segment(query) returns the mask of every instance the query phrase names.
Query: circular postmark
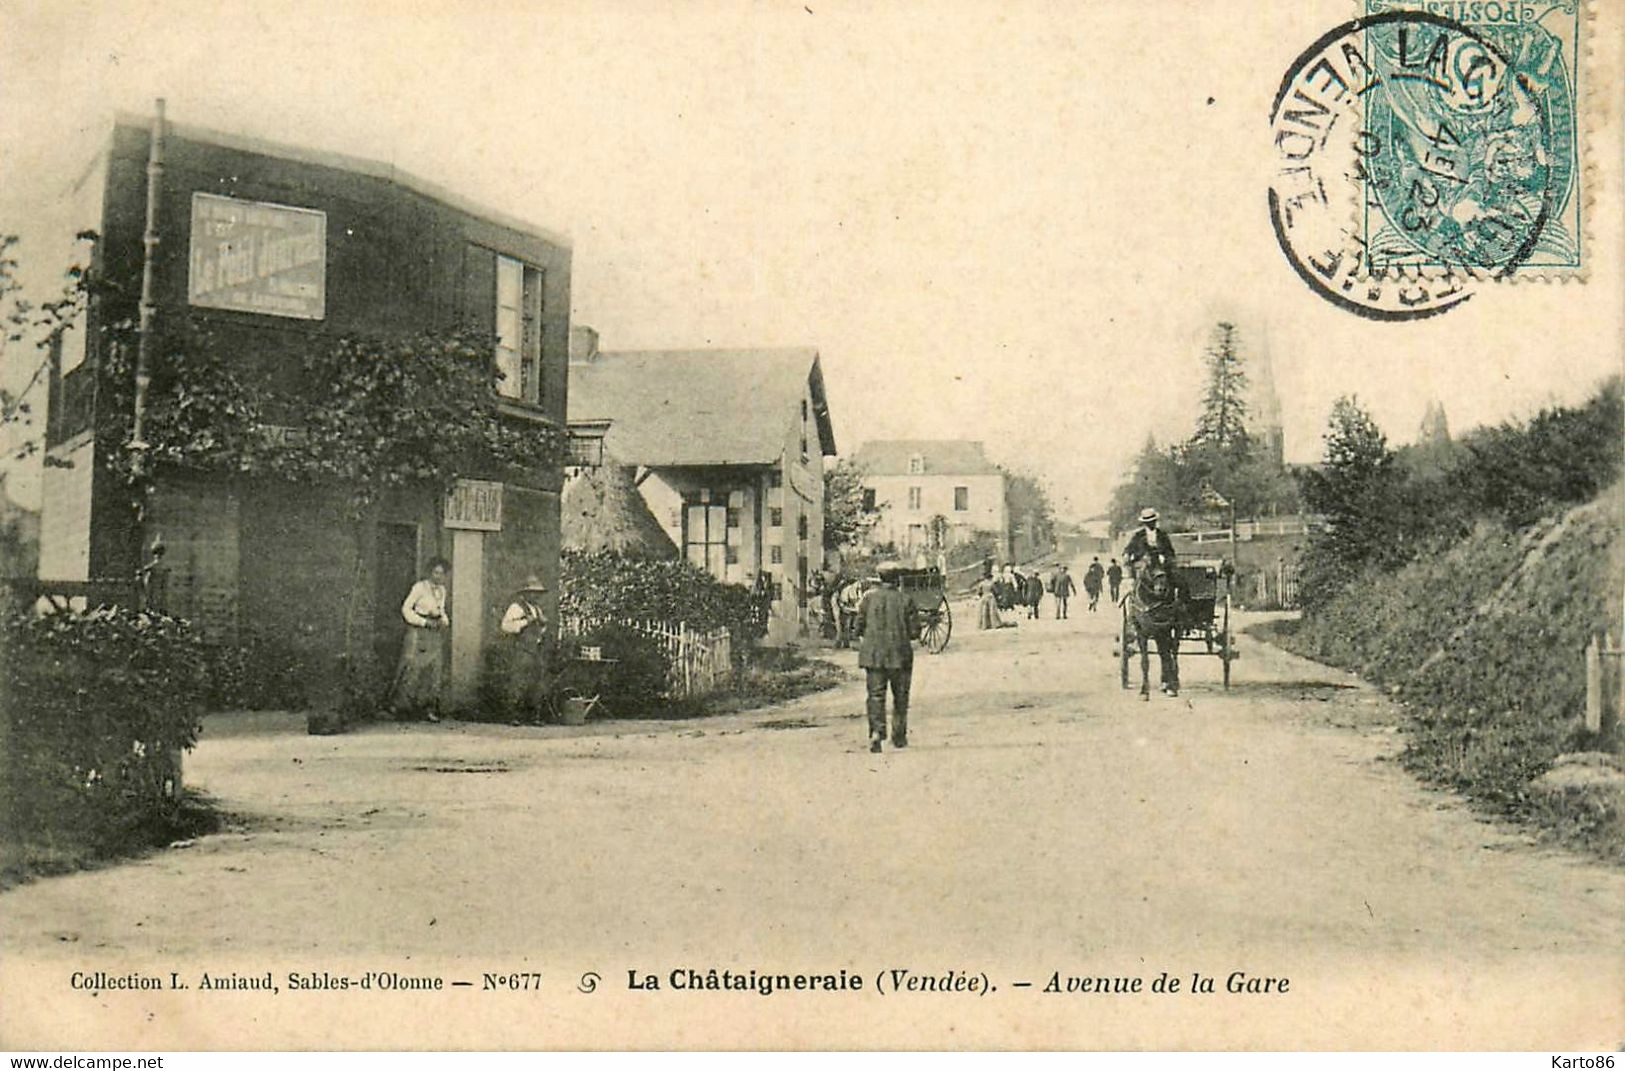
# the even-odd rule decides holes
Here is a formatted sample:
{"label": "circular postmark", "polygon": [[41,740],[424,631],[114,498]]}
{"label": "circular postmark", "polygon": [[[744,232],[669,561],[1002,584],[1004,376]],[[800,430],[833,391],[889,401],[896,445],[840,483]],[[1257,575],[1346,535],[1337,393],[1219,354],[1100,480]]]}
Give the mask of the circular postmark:
{"label": "circular postmark", "polygon": [[1267,197],[1272,227],[1289,265],[1314,292],[1341,308],[1373,320],[1402,321],[1437,315],[1470,299],[1482,283],[1514,273],[1542,243],[1544,232],[1574,184],[1573,101],[1552,87],[1566,84],[1556,55],[1530,27],[1474,28],[1441,15],[1406,10],[1375,13],[1343,24],[1319,38],[1288,68],[1270,111],[1276,167]]}

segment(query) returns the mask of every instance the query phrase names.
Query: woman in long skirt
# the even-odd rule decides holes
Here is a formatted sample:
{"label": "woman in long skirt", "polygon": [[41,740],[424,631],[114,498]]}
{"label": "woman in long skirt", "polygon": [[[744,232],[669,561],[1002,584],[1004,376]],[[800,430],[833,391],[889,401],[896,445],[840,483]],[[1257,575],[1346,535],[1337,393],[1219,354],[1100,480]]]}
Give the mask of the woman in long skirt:
{"label": "woman in long skirt", "polygon": [[977,582],[974,590],[978,597],[978,628],[982,630],[1001,628],[1005,626],[1001,616],[995,592],[997,582],[994,578],[988,577]]}
{"label": "woman in long skirt", "polygon": [[402,615],[408,626],[393,692],[392,705],[398,715],[421,713],[431,722],[438,721],[444,682],[445,653],[449,627],[447,579],[450,573],[450,563],[439,557],[430,560],[426,576],[414,584],[402,605]]}

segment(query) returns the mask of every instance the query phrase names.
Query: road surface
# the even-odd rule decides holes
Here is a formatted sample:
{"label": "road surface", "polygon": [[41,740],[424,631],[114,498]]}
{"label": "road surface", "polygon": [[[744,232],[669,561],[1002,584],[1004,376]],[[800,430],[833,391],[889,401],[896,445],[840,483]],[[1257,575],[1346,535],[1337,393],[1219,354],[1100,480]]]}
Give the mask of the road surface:
{"label": "road surface", "polygon": [[[374,727],[340,737],[306,737],[286,714],[213,718],[187,774],[237,817],[229,831],[125,865],[33,883],[0,896],[0,1048],[708,1046],[1198,1048],[1616,1048],[1625,1035],[1625,876],[1476,817],[1454,797],[1421,788],[1397,766],[1393,708],[1351,678],[1245,639],[1232,691],[1221,689],[1217,659],[1188,657],[1183,695],[1144,703],[1120,689],[1110,649],[1113,615],[1087,613],[1078,599],[1072,617],[977,634],[964,611],[947,653],[919,658],[909,750],[868,755],[858,683],[776,708],[682,723],[631,722],[537,729],[454,724]],[[203,974],[228,983],[269,980],[277,991],[200,989]],[[750,990],[705,991],[710,969],[743,977]],[[1180,990],[1152,991],[1165,974]]]}

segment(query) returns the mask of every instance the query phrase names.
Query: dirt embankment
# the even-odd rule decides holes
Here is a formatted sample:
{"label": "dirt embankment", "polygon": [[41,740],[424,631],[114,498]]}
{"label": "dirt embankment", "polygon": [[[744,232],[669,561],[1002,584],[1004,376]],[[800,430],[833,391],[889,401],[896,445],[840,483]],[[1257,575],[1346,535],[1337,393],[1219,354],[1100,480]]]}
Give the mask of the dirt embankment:
{"label": "dirt embankment", "polygon": [[1599,733],[1586,730],[1584,650],[1592,634],[1608,627],[1619,630],[1618,614],[1625,585],[1625,541],[1621,537],[1621,492],[1617,486],[1601,497],[1520,533],[1486,523],[1448,551],[1389,574],[1374,574],[1296,628],[1278,628],[1272,638],[1300,654],[1356,671],[1396,695],[1410,712],[1405,762],[1430,782],[1448,785],[1503,813],[1530,818],[1615,860],[1625,860],[1625,774],[1621,768],[1622,733],[1617,723]]}

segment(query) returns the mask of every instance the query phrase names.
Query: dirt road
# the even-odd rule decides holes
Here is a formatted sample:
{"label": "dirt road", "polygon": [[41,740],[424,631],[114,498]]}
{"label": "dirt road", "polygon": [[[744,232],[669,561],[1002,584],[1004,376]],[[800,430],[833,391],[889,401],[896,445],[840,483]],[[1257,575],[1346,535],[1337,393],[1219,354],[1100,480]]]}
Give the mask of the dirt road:
{"label": "dirt road", "polygon": [[[919,660],[911,748],[868,755],[857,683],[788,706],[715,720],[529,729],[460,725],[380,727],[337,738],[305,737],[288,716],[215,718],[187,773],[243,820],[235,830],[131,864],[33,884],[0,896],[0,1044],[9,1047],[360,1047],[700,1046],[1614,1048],[1625,1038],[1625,874],[1543,847],[1415,784],[1392,760],[1400,745],[1387,702],[1346,677],[1247,640],[1227,694],[1215,658],[1187,658],[1184,695],[1143,704],[1120,690],[1110,652],[1111,615],[1088,615],[1078,603],[1071,621],[1040,620],[995,633],[957,632],[947,653]],[[842,992],[696,991],[710,970],[834,977]],[[199,989],[201,974],[273,982],[277,992]],[[133,974],[163,983],[160,990],[107,989]],[[441,992],[381,987],[438,978]],[[952,991],[909,992],[906,978]],[[1180,991],[1151,991],[1164,971]]]}

